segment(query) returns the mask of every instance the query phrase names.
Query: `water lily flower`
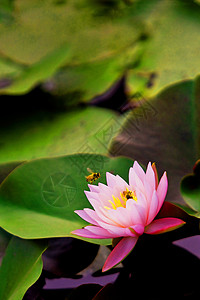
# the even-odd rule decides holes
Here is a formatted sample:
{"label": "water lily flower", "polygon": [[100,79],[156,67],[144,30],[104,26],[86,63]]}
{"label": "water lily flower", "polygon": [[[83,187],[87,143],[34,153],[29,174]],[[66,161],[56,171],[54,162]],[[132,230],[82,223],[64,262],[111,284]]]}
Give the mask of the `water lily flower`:
{"label": "water lily flower", "polygon": [[146,174],[136,160],[129,171],[129,184],[118,175],[114,175],[108,172],[106,173],[107,185],[100,183],[97,186],[88,184],[90,191],[84,191],[87,197],[94,209],[87,208],[75,211],[80,217],[91,224],[83,228],[73,231],[72,233],[79,236],[96,239],[121,238],[109,255],[103,267],[102,271],[108,270],[122,261],[132,250],[136,244],[139,237],[143,234],[159,234],[173,230],[183,225],[185,222],[181,219],[169,217],[165,218],[155,219],[163,204],[167,192],[168,182],[166,173],[165,171],[159,182],[155,164],[148,163]]}

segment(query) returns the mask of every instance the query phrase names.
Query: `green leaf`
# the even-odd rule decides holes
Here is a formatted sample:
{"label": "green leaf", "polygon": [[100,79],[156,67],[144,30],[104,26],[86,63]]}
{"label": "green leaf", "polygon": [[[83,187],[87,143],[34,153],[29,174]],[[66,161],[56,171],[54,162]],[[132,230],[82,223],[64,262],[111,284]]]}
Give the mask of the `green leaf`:
{"label": "green leaf", "polygon": [[[22,238],[35,239],[39,238],[58,237],[72,236],[71,231],[86,225],[87,223],[74,213],[74,210],[91,207],[83,191],[88,189],[87,183],[85,178],[88,174],[87,168],[101,173],[101,177],[98,181],[106,183],[105,174],[108,171],[121,176],[128,181],[128,172],[131,165],[132,167],[132,160],[125,158],[110,158],[105,156],[92,154],[78,154],[74,155],[49,159],[40,159],[25,163],[19,167],[7,177],[0,188],[0,207],[1,213],[0,226],[9,232]],[[108,244],[111,240],[89,240],[95,243],[102,244]]]}
{"label": "green leaf", "polygon": [[6,24],[8,24],[12,21],[13,21],[12,17],[12,13],[14,8],[14,0],[1,0],[0,7],[0,22],[2,22]]}
{"label": "green leaf", "polygon": [[31,64],[35,63],[64,44],[68,44],[73,54],[73,62],[77,64],[101,58],[107,56],[112,56],[113,52],[119,51],[125,49],[136,39],[141,30],[142,24],[131,18],[129,5],[122,5],[121,8],[114,10],[112,15],[98,15],[98,9],[92,1],[78,0],[68,0],[59,5],[57,1],[46,0],[48,1],[29,0],[28,5],[26,0],[15,0],[15,4],[18,8],[14,12],[15,22],[8,27],[3,25],[1,28],[0,49],[2,53],[16,61],[26,64]]}
{"label": "green leaf", "polygon": [[23,94],[29,91],[36,85],[40,83],[54,74],[54,73],[64,62],[65,64],[68,59],[69,61],[69,46],[64,45],[58,49],[55,50],[47,56],[43,58],[38,62],[28,67],[24,68],[22,72],[16,77],[13,83],[3,89],[1,89],[1,93],[6,94]]}
{"label": "green leaf", "polygon": [[99,61],[95,61],[91,63],[80,64],[72,66],[67,66],[59,70],[48,82],[43,84],[43,89],[54,95],[63,96],[69,93],[77,93],[80,101],[80,99],[85,102],[91,99],[97,95],[101,94],[110,88],[112,83],[117,80],[122,75],[122,71],[124,67],[124,62],[127,55],[124,53],[124,60],[118,55],[111,58],[104,58]]}
{"label": "green leaf", "polygon": [[78,152],[103,153],[107,153],[109,144],[115,134],[117,134],[118,130],[122,123],[124,117],[121,117],[113,111],[100,108],[87,107],[87,108],[74,109],[67,112],[39,112],[29,116],[25,115],[12,124],[12,130],[8,127],[1,126],[0,131],[1,139],[2,143],[0,149],[0,163],[21,161],[44,157],[49,157],[70,154]]}
{"label": "green leaf", "polygon": [[[192,79],[199,73],[200,63],[197,50],[199,46],[200,40],[199,32],[200,28],[200,7],[192,1],[184,1],[176,0],[170,1],[164,0],[151,3],[149,3],[149,13],[147,17],[142,6],[143,6],[144,1],[139,1],[137,7],[137,15],[141,18],[146,18],[148,25],[149,38],[144,42],[140,44],[143,49],[142,55],[138,57],[137,65],[129,69],[128,76],[128,88],[133,92],[141,91],[146,96],[151,97],[155,95],[167,86],[173,83],[187,79]],[[132,11],[136,14],[136,9]]]}
{"label": "green leaf", "polygon": [[181,182],[181,193],[183,197],[184,200],[189,207],[190,208],[184,207],[184,208],[186,212],[199,218],[200,218],[200,161],[198,160],[195,165],[193,169],[193,174],[191,174],[184,176]]}
{"label": "green leaf", "polygon": [[4,179],[18,166],[23,162],[11,162],[9,163],[4,163],[0,165],[0,185]]}
{"label": "green leaf", "polygon": [[16,237],[12,237],[8,245],[5,256],[2,262],[0,270],[0,299],[9,300],[21,300],[23,297],[26,291],[39,277],[41,273],[42,269],[42,261],[41,256],[46,248],[46,241],[42,240],[38,241],[26,240],[20,239]]}
{"label": "green leaf", "polygon": [[[1,227],[0,229],[0,260],[2,260],[3,255],[4,257],[5,251],[6,249],[10,239],[11,239],[12,235],[11,236],[8,232],[4,231]],[[0,264],[1,266],[1,262]]]}
{"label": "green leaf", "polygon": [[117,155],[124,155],[130,157],[139,161],[146,166],[149,161],[155,162],[159,172],[159,177],[166,169],[169,183],[167,198],[168,201],[183,204],[183,199],[180,193],[179,185],[182,178],[186,173],[190,171],[196,160],[199,158],[200,152],[199,137],[200,139],[199,124],[200,107],[199,104],[199,94],[200,90],[199,77],[194,81],[187,81],[168,87],[156,97],[150,101],[144,101],[142,98],[140,102],[141,106],[133,110],[129,115],[121,130],[120,134],[115,137],[110,149],[110,153]]}
{"label": "green leaf", "polygon": [[0,77],[1,79],[5,79],[10,80],[10,85],[12,82],[13,81],[9,79],[14,78],[15,78],[20,75],[23,71],[23,66],[20,65],[3,56],[1,57],[0,58]]}

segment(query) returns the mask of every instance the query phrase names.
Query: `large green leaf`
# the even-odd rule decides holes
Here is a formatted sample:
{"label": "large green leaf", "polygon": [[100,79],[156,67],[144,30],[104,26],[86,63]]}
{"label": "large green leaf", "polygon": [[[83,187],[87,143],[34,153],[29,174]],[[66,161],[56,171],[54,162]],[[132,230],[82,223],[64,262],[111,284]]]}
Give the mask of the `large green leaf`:
{"label": "large green leaf", "polygon": [[182,177],[190,171],[195,162],[199,158],[200,152],[200,147],[199,143],[200,139],[199,124],[200,109],[199,102],[199,78],[195,81],[188,81],[168,87],[156,97],[150,101],[146,101],[141,107],[135,109],[130,113],[128,118],[121,130],[121,132],[115,139],[111,147],[110,152],[116,155],[124,155],[138,160],[145,165],[150,161],[155,162],[158,168],[160,176],[166,170],[168,175],[169,183],[168,196],[167,200],[175,202],[182,203],[182,198],[179,187]]}
{"label": "large green leaf", "polygon": [[119,115],[109,110],[98,108],[89,107],[85,108],[75,109],[68,112],[48,112],[44,113],[40,112],[30,115],[25,115],[13,123],[12,126],[8,127],[1,126],[0,133],[1,137],[0,158],[0,163],[15,161],[22,161],[36,158],[70,154],[78,152],[103,153],[107,153],[108,145],[112,138],[117,132],[122,123],[124,117],[119,117]]}
{"label": "large green leaf", "polygon": [[39,277],[41,273],[42,269],[42,261],[41,256],[47,246],[46,241],[42,240],[38,241],[26,240],[20,239],[16,237],[12,237],[8,245],[5,256],[2,262],[0,270],[0,299],[9,300],[21,300],[23,297],[26,291]]}
{"label": "large green leaf", "polygon": [[[105,183],[105,172],[108,171],[121,176],[127,181],[129,168],[132,164],[132,160],[125,158],[110,158],[105,156],[92,154],[79,154],[74,155],[49,159],[42,159],[31,161],[20,166],[6,178],[0,188],[0,207],[1,213],[0,226],[9,232],[23,238],[37,238],[60,237],[71,236],[70,231],[80,228],[87,223],[74,213],[74,210],[91,207],[84,193],[88,188],[85,176],[88,175],[87,167],[101,174],[101,182]],[[108,240],[93,241],[100,244],[111,243]]]}
{"label": "large green leaf", "polygon": [[[120,54],[114,56],[110,58],[106,58],[90,63],[80,64],[72,66],[67,66],[62,68],[48,81],[43,84],[43,89],[48,92],[54,95],[63,96],[67,97],[68,93],[74,93],[74,98],[77,94],[79,100],[86,101],[94,97],[99,94],[101,94],[110,88],[112,83],[117,80],[122,75],[128,53],[124,52],[122,58]],[[75,99],[72,100],[75,102]]]}
{"label": "large green leaf", "polygon": [[[168,85],[179,81],[192,78],[198,74],[199,74],[200,64],[198,51],[200,40],[199,32],[200,28],[200,6],[192,1],[178,0],[168,1],[170,0],[161,0],[156,2],[146,1],[149,2],[149,7],[155,8],[150,11],[147,17],[149,37],[147,41],[143,45],[143,52],[138,58],[138,63],[128,70],[128,83],[129,89],[133,92],[141,91],[147,96],[151,96],[155,95]],[[138,2],[137,9],[133,10],[133,14],[137,13],[138,17],[145,18],[145,10],[142,8],[144,0],[140,2]]]}
{"label": "large green leaf", "polygon": [[58,1],[44,0],[46,1],[31,0],[28,2],[25,0],[14,0],[15,9],[14,12],[15,21],[9,26],[2,24],[1,28],[0,49],[2,53],[16,61],[26,64],[31,64],[37,62],[50,53],[66,43],[69,44],[73,54],[73,62],[80,62],[93,61],[102,57],[111,56],[113,52],[119,51],[124,49],[128,46],[137,38],[140,33],[142,25],[138,21],[131,18],[129,6],[124,4],[118,9],[115,9],[111,15],[97,15],[98,9],[92,1],[78,0],[72,0],[64,1],[60,5]]}

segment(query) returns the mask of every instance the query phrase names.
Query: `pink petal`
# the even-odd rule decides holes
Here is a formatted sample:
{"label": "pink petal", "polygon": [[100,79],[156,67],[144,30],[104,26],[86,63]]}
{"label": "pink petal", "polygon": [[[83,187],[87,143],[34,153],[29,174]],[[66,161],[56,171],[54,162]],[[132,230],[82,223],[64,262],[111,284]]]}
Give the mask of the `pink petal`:
{"label": "pink petal", "polygon": [[134,182],[133,173],[134,169],[131,167],[129,170],[129,184],[130,186],[134,186]]}
{"label": "pink petal", "polygon": [[114,209],[108,210],[108,214],[113,221],[114,221],[122,227],[130,227],[132,225],[130,212],[125,208],[123,207],[118,207],[115,211]]}
{"label": "pink petal", "polygon": [[99,193],[99,186],[88,184],[88,186],[91,192]]}
{"label": "pink petal", "polygon": [[137,199],[137,203],[144,207],[147,213],[148,207],[149,209],[149,204],[150,204],[147,198],[146,193],[141,192],[137,187],[135,190]]}
{"label": "pink petal", "polygon": [[[90,199],[90,202],[93,207],[99,218],[103,222],[110,224],[115,224],[115,222],[111,221],[113,220],[109,218],[106,214],[108,210],[107,210],[103,208],[102,208],[100,204],[101,204],[100,201],[94,200],[95,199]],[[100,222],[96,220],[98,223]]]}
{"label": "pink petal", "polygon": [[152,165],[153,172],[154,170],[155,180],[155,187],[157,190],[158,184],[158,174],[157,170],[156,165],[154,162]]}
{"label": "pink petal", "polygon": [[112,174],[108,172],[106,172],[106,178],[108,186],[112,188],[113,187],[116,185],[116,179],[115,175]]}
{"label": "pink petal", "polygon": [[116,225],[116,226],[102,222],[98,221],[99,225],[106,230],[112,234],[112,235],[116,237],[130,236],[134,236],[136,235],[127,228],[123,227],[121,227]]}
{"label": "pink petal", "polygon": [[104,228],[97,226],[86,226],[85,229],[94,234],[98,236],[100,236],[108,238],[114,238],[116,237],[115,234],[112,234],[109,232]]}
{"label": "pink petal", "polygon": [[144,232],[144,225],[139,224],[131,226],[131,228],[135,233],[137,235],[142,235]]}
{"label": "pink petal", "polygon": [[99,200],[98,193],[95,192],[85,191],[84,192],[88,200],[90,201],[90,199],[92,199]]}
{"label": "pink petal", "polygon": [[146,174],[146,179],[149,183],[153,190],[155,190],[155,175],[151,165],[151,162],[149,162],[147,167]]}
{"label": "pink petal", "polygon": [[83,219],[89,223],[93,224],[94,225],[98,225],[98,224],[95,219],[97,219],[98,216],[97,216],[96,212],[91,209],[86,209],[82,210],[79,210],[73,211],[77,214]]}
{"label": "pink petal", "polygon": [[130,168],[129,173],[129,184],[134,191],[137,188],[142,192],[144,193],[145,189],[144,191],[144,186],[142,181],[141,180],[138,176],[133,168]]}
{"label": "pink petal", "polygon": [[[99,200],[95,199],[92,198],[92,197],[88,197],[87,196],[88,200],[95,210],[95,207],[98,207],[99,205]],[[86,191],[85,192],[86,194]]]}
{"label": "pink petal", "polygon": [[147,223],[146,225],[150,224],[155,217],[157,213],[158,209],[159,200],[158,199],[156,191],[154,190],[151,201],[148,214]]}
{"label": "pink petal", "polygon": [[98,184],[98,185],[100,193],[102,192],[108,194],[111,198],[112,196],[112,188],[108,187],[108,186],[101,183]]}
{"label": "pink petal", "polygon": [[105,206],[109,206],[109,200],[112,200],[112,195],[108,194],[110,193],[100,192],[98,195],[99,201],[100,199],[99,204],[101,203],[103,207]]}
{"label": "pink petal", "polygon": [[126,238],[122,238],[122,240],[117,244],[108,257],[102,269],[103,273],[104,272],[110,269],[118,264],[131,252],[134,247],[136,243],[138,238],[130,237],[124,237]]}
{"label": "pink petal", "polygon": [[136,173],[142,182],[143,182],[145,175],[145,173],[143,169],[138,163],[139,162],[135,161],[134,160],[133,169]]}
{"label": "pink petal", "polygon": [[148,207],[150,206],[153,194],[153,193],[155,189],[153,189],[153,188],[150,184],[148,180],[145,178],[144,183],[146,197],[147,201],[147,205]]}
{"label": "pink petal", "polygon": [[101,231],[100,234],[96,233],[94,233],[90,231],[85,228],[81,229],[78,229],[71,232],[72,234],[83,237],[88,238],[99,239],[103,239],[112,238],[112,235],[108,234],[105,230],[105,232]]}
{"label": "pink petal", "polygon": [[[146,224],[146,211],[144,207],[131,199],[129,199],[126,204],[126,208],[130,213],[131,221],[132,225],[139,224]],[[139,200],[138,201],[139,203]]]}
{"label": "pink petal", "polygon": [[84,191],[88,199],[88,200],[99,216],[101,218],[103,218],[104,214],[104,206],[108,206],[109,202],[107,201],[111,198],[108,197],[108,195],[101,193],[95,193],[87,191]]}
{"label": "pink petal", "polygon": [[167,191],[168,187],[168,184],[167,175],[165,171],[161,179],[160,180],[157,190],[157,193],[159,201],[158,211],[159,211],[163,204]]}
{"label": "pink petal", "polygon": [[126,186],[127,188],[128,186],[127,182],[118,175],[116,175],[116,183],[118,187],[119,187],[121,191],[126,190]]}
{"label": "pink petal", "polygon": [[150,225],[146,226],[145,231],[145,233],[150,234],[160,234],[166,232],[171,231],[180,227],[186,223],[180,219],[176,218],[163,218],[161,219],[157,219],[153,221]]}

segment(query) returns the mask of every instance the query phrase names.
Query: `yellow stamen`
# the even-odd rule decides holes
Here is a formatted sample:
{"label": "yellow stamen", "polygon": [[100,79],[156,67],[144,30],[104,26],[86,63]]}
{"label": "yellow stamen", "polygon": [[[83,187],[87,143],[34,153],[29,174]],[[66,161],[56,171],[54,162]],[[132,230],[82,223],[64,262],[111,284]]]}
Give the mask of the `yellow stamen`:
{"label": "yellow stamen", "polygon": [[106,206],[103,207],[108,210],[111,209],[110,207]]}
{"label": "yellow stamen", "polygon": [[110,200],[109,201],[111,204],[113,209],[116,209],[116,207],[114,203]]}
{"label": "yellow stamen", "polygon": [[[126,204],[127,200],[132,199],[135,201],[137,201],[137,197],[135,193],[135,191],[129,191],[127,187],[126,190],[127,191],[120,192],[121,199],[118,199],[120,198],[113,196],[115,195],[112,195],[113,201],[109,200],[108,202],[112,205],[112,209],[116,209],[115,210],[119,207],[126,207]],[[106,209],[111,209],[111,207],[105,206],[103,207]]]}
{"label": "yellow stamen", "polygon": [[120,200],[118,199],[120,198],[118,198],[113,195],[112,196],[112,197],[116,206],[116,207],[123,206]]}

